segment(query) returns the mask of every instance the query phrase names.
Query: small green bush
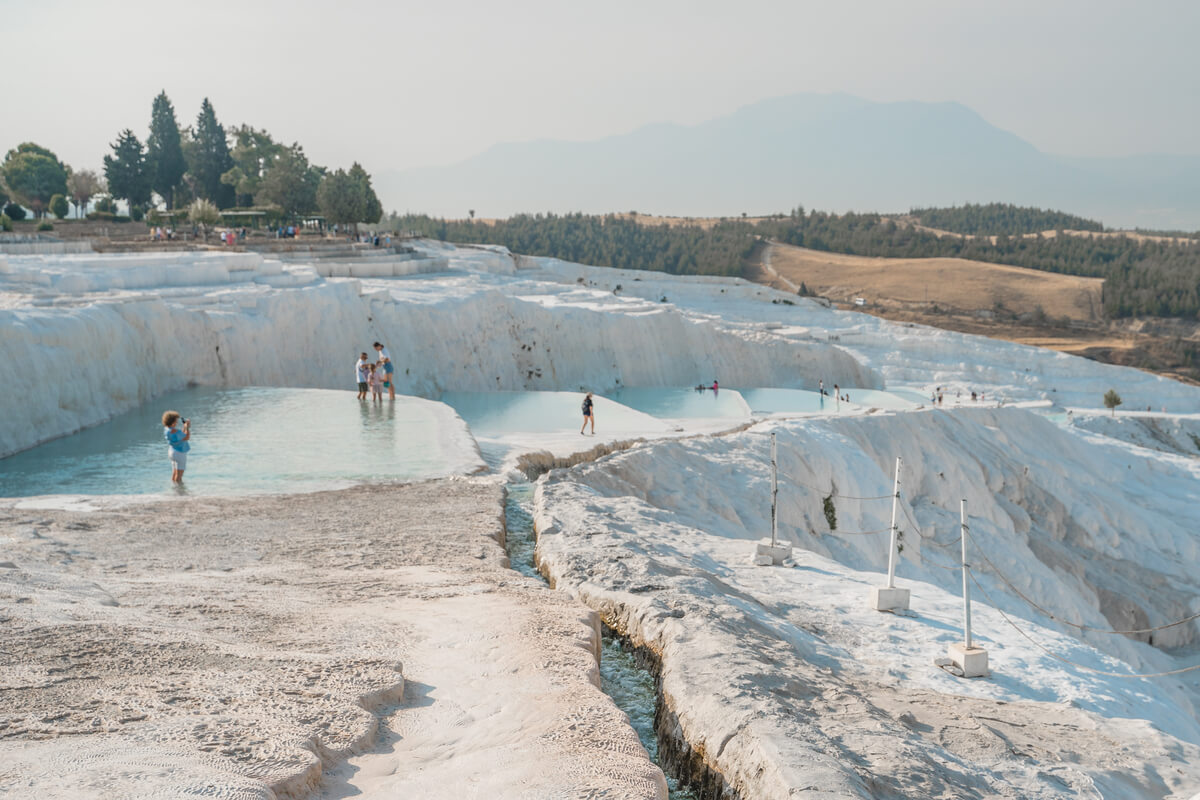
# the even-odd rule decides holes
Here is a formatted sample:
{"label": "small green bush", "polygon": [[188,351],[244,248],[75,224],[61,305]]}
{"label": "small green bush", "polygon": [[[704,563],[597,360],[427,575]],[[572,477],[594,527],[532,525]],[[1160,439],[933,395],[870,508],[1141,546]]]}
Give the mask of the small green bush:
{"label": "small green bush", "polygon": [[36,230],[40,232],[45,231],[52,231],[54,228],[53,224],[47,220],[42,220],[37,226]]}
{"label": "small green bush", "polygon": [[18,204],[11,202],[3,209],[3,213],[7,215],[12,221],[20,221],[26,218],[26,214],[25,209]]}
{"label": "small green bush", "polygon": [[833,495],[823,498],[823,511],[831,531],[837,530],[837,522],[836,509],[833,500]]}
{"label": "small green bush", "polygon": [[13,230],[12,221],[7,214],[0,213],[0,230],[8,232]]}
{"label": "small green bush", "polygon": [[130,217],[133,221],[137,221],[139,222],[143,220],[145,214],[144,209],[140,206],[132,206],[130,210]]}
{"label": "small green bush", "polygon": [[59,219],[65,219],[69,213],[70,209],[69,204],[65,196],[61,194],[56,194],[52,196],[49,205],[49,210]]}

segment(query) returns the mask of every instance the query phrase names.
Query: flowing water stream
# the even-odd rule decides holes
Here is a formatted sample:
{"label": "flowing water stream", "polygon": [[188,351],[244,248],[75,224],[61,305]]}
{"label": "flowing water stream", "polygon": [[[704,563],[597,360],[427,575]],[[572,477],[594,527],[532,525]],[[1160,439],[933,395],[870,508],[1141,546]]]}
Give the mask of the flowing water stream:
{"label": "flowing water stream", "polygon": [[[656,690],[654,677],[651,672],[637,664],[634,655],[606,625],[603,629],[600,668],[602,689],[629,717],[632,725],[651,758],[667,775],[670,800],[695,800],[696,795],[673,778],[659,760],[659,748],[654,726],[656,706]],[[512,568],[524,575],[545,580],[536,567],[534,557],[536,538],[533,528],[532,511],[534,483],[516,483],[507,485],[506,514],[506,545]]]}

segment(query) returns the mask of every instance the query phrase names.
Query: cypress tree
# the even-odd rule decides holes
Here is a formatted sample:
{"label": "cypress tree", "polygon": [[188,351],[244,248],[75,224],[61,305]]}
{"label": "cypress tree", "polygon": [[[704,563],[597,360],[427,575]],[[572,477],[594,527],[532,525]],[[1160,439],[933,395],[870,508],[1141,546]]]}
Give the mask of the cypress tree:
{"label": "cypress tree", "polygon": [[175,190],[180,183],[186,170],[186,164],[182,150],[180,133],[173,107],[164,90],[153,101],[150,135],[147,141],[147,160],[150,168],[152,189],[162,197],[169,208],[174,208]]}
{"label": "cypress tree", "polygon": [[357,183],[362,194],[363,214],[361,221],[371,224],[378,223],[383,214],[382,206],[371,185],[370,175],[355,161],[347,175]]}
{"label": "cypress tree", "polygon": [[136,206],[143,206],[149,202],[152,190],[150,173],[146,160],[146,156],[141,143],[131,130],[127,129],[120,134],[117,142],[112,145],[113,155],[104,156],[104,170],[110,193],[115,197],[127,200],[131,207]]}
{"label": "cypress tree", "polygon": [[194,136],[195,148],[193,171],[196,181],[197,194],[212,201],[220,208],[231,208],[235,202],[235,187],[221,182],[221,176],[234,166],[223,126],[218,121],[211,103],[205,97],[198,117]]}

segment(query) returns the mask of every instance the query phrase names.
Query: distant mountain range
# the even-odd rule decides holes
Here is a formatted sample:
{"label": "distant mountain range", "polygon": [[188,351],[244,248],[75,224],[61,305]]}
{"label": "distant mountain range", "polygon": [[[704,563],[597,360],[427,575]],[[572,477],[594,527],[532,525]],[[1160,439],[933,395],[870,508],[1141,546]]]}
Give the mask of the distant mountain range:
{"label": "distant mountain range", "polygon": [[521,212],[620,211],[689,216],[729,216],[786,212],[799,204],[820,210],[902,212],[912,207],[1002,202],[1058,209],[1100,220],[1108,226],[1200,230],[1200,156],[1135,156],[1119,158],[1076,158],[1045,154],[1027,142],[986,122],[977,113],[957,103],[876,103],[845,94],[799,94],[759,102],[698,125],[654,124],[626,134],[586,142],[542,141],[500,144],[455,165],[378,173],[374,180],[385,208],[463,218],[471,208],[481,217],[501,217]]}

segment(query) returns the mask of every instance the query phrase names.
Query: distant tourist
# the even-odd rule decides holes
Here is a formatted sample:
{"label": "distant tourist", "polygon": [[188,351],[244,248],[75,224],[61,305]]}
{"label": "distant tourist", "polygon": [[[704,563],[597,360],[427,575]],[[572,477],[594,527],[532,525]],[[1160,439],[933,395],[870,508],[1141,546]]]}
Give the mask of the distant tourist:
{"label": "distant tourist", "polygon": [[389,399],[394,401],[395,397],[394,374],[394,365],[391,359],[390,354],[386,346],[377,341],[373,346],[377,352],[377,356],[382,364],[384,375],[384,385],[389,391]]}
{"label": "distant tourist", "polygon": [[369,363],[367,359],[367,355],[364,351],[356,363],[355,369],[358,392],[357,398],[365,401],[368,387],[368,369]]}
{"label": "distant tourist", "polygon": [[382,402],[383,374],[383,370],[376,364],[369,364],[369,382],[372,394],[372,400]]}
{"label": "distant tourist", "polygon": [[719,391],[719,386],[718,381],[714,378],[711,389],[715,392]]}
{"label": "distant tourist", "polygon": [[[186,465],[187,454],[190,449],[190,421],[182,418],[178,412],[169,409],[162,415],[162,423],[164,427],[164,436],[168,444],[168,454],[172,469],[172,482],[181,484]],[[176,427],[182,422],[182,428]]]}
{"label": "distant tourist", "polygon": [[834,387],[834,392],[836,404],[836,409],[834,410],[840,411],[840,406],[841,398],[840,389],[839,385],[835,383],[833,389]]}
{"label": "distant tourist", "polygon": [[591,425],[591,433],[595,435],[595,419],[593,393],[588,392],[582,402],[583,424],[580,433],[584,434],[590,419]]}
{"label": "distant tourist", "polygon": [[819,379],[819,392],[822,397],[826,394],[825,393],[823,379]]}

